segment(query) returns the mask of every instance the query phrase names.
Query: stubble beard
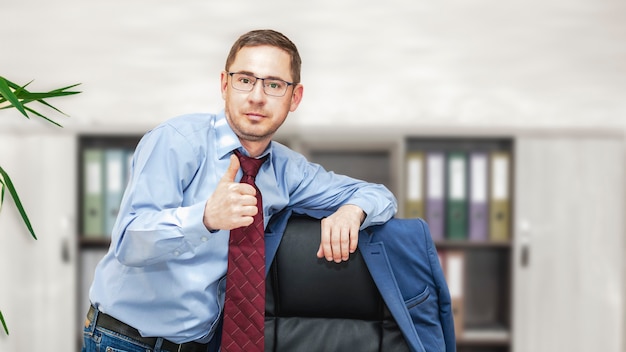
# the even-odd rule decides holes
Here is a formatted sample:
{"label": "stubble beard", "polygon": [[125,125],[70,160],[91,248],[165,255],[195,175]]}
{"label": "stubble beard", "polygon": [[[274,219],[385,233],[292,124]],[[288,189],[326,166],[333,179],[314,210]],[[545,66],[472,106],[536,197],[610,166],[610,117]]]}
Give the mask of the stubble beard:
{"label": "stubble beard", "polygon": [[[244,122],[245,123],[240,123],[237,121],[245,121],[246,117],[242,116],[239,120],[235,120],[231,118],[231,114],[227,111],[226,114],[227,120],[231,128],[238,137],[242,140],[253,142],[258,142],[268,140],[270,140],[277,130],[278,126],[275,128],[271,128],[267,130],[261,130],[257,132],[255,126],[257,124]],[[246,127],[249,123],[250,128]]]}

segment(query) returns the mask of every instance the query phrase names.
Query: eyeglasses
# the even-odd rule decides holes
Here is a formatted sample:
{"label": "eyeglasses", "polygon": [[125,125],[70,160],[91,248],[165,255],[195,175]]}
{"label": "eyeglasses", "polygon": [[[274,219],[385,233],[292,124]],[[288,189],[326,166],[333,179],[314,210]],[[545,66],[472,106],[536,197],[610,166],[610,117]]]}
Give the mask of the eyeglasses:
{"label": "eyeglasses", "polygon": [[249,74],[233,72],[228,72],[228,74],[231,78],[231,86],[235,89],[240,91],[249,92],[253,89],[258,79],[259,81],[261,79],[264,93],[270,96],[280,97],[284,96],[289,86],[294,85],[294,83],[274,78],[260,78]]}

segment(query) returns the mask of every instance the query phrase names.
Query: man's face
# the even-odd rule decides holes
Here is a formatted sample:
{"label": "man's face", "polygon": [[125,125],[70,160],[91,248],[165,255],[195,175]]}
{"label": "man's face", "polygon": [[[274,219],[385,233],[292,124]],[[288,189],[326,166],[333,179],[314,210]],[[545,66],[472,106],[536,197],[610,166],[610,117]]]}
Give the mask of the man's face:
{"label": "man's face", "polygon": [[[232,78],[226,71],[221,74],[221,87],[222,95],[225,101],[225,113],[230,126],[243,142],[255,142],[268,143],[276,131],[285,120],[289,112],[295,111],[301,99],[303,89],[301,85],[289,86],[283,97],[272,96],[265,93],[263,87],[263,81],[258,80],[250,92],[234,89],[231,83]],[[278,48],[270,46],[255,46],[241,48],[229,69],[229,72],[242,73],[261,78],[279,79],[288,82],[292,81],[290,62],[290,57],[288,53]]]}

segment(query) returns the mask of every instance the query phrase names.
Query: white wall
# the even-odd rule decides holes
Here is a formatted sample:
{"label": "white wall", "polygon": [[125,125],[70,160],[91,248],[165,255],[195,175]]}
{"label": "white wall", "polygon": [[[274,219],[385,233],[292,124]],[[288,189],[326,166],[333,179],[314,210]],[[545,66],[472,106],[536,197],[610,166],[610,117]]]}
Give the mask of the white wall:
{"label": "white wall", "polygon": [[[4,0],[0,12],[3,34],[0,59],[0,75],[21,83],[34,79],[33,89],[55,88],[60,85],[82,82],[83,94],[56,102],[72,118],[60,118],[67,128],[105,129],[114,126],[132,126],[140,131],[171,116],[192,111],[216,111],[223,106],[217,83],[228,49],[237,36],[250,29],[271,27],[286,33],[299,46],[304,62],[305,100],[288,124],[293,126],[380,125],[491,126],[593,126],[626,127],[626,2],[620,0],[478,1],[385,1],[329,0],[305,2],[278,0],[260,2],[189,0],[176,1],[150,0],[89,2],[80,0]],[[20,119],[5,116],[0,119],[0,127],[25,125]]]}
{"label": "white wall", "polygon": [[[626,2],[622,0],[430,1],[389,0],[382,2],[352,0],[290,1],[132,0],[87,1],[83,0],[0,0],[0,75],[21,84],[34,79],[32,90],[45,90],[82,81],[81,95],[50,101],[72,117],[53,114],[66,128],[62,131],[36,120],[28,122],[14,111],[0,111],[0,132],[46,130],[55,133],[120,130],[140,133],[171,116],[194,111],[218,111],[223,105],[217,81],[231,43],[244,31],[259,28],[274,28],[286,34],[297,44],[303,57],[304,102],[288,121],[287,128],[303,129],[313,127],[353,128],[357,126],[400,128],[483,128],[603,127],[626,130]],[[0,232],[5,254],[26,252],[23,247],[38,247],[22,235]],[[13,209],[4,209],[0,221],[11,228],[15,215]],[[0,291],[18,281],[9,273],[9,280],[1,281]],[[6,302],[0,302],[0,310],[11,312]]]}

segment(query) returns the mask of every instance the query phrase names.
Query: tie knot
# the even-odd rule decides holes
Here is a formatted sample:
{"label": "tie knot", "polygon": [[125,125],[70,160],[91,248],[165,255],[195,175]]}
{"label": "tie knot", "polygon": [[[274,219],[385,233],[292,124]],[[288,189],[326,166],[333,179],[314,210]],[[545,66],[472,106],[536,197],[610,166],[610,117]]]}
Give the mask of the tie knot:
{"label": "tie knot", "polygon": [[243,174],[255,178],[261,166],[267,159],[268,155],[266,155],[259,159],[252,158],[244,155],[236,149],[234,152],[237,157],[238,157]]}

